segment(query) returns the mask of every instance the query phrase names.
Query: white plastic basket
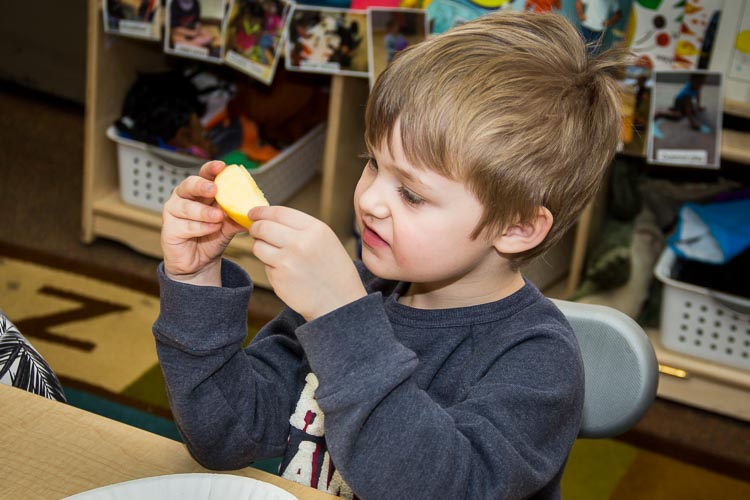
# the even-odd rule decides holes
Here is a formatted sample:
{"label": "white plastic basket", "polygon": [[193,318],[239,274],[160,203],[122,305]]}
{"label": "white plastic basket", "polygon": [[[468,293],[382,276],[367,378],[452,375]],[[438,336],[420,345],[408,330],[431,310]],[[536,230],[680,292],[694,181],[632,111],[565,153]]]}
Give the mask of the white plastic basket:
{"label": "white plastic basket", "polygon": [[[156,211],[160,211],[174,188],[184,179],[191,175],[197,174],[204,160],[191,156],[173,152],[144,143],[119,136],[115,127],[110,125],[106,135],[117,144],[120,191],[123,201],[132,205]],[[325,139],[325,123],[317,126],[274,158],[256,169],[251,170],[251,174],[271,204],[281,204],[292,196],[320,170]]]}
{"label": "white plastic basket", "polygon": [[[722,364],[750,371],[750,300],[737,296],[716,291],[676,280],[671,277],[676,256],[671,249],[665,248],[655,268],[655,275],[664,284],[662,296],[660,336],[663,345],[669,349]],[[739,280],[747,277],[738,276]]]}

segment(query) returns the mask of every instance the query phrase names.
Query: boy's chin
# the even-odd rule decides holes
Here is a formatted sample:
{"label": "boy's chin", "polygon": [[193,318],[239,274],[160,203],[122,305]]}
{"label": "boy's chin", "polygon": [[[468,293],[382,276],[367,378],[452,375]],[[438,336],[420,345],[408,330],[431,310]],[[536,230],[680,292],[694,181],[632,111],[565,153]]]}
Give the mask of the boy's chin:
{"label": "boy's chin", "polygon": [[372,253],[367,247],[363,246],[361,259],[364,265],[368,270],[371,273],[379,278],[387,280],[394,280],[399,281],[400,277],[391,266],[387,266],[383,261]]}

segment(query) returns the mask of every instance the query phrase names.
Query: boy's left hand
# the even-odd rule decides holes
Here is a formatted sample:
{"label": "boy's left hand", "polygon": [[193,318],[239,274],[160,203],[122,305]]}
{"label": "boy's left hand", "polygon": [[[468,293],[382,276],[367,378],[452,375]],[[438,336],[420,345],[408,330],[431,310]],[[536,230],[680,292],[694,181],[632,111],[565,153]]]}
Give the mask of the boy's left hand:
{"label": "boy's left hand", "polygon": [[291,308],[300,314],[308,321],[312,320],[367,295],[356,268],[351,258],[332,229],[321,221],[303,212],[285,206],[258,206],[249,211],[249,218],[255,222],[250,226],[249,233],[256,240],[253,247],[253,253],[264,265],[269,280],[276,294]]}

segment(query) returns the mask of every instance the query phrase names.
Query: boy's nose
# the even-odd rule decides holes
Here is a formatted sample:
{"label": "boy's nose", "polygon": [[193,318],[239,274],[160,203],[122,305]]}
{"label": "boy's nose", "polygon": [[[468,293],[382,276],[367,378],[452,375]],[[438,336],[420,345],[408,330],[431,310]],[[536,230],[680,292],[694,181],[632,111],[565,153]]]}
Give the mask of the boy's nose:
{"label": "boy's nose", "polygon": [[388,217],[390,211],[388,207],[386,198],[383,194],[382,186],[379,186],[377,182],[373,182],[362,191],[359,198],[359,206],[363,214],[372,216],[380,219]]}

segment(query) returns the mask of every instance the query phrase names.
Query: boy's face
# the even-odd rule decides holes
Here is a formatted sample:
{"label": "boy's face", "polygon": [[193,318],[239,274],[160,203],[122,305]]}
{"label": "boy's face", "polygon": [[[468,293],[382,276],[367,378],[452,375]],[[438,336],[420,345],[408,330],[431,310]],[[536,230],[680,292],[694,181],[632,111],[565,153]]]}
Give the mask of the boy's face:
{"label": "boy's face", "polygon": [[483,213],[483,206],[462,182],[452,180],[433,171],[415,168],[404,157],[398,124],[396,126],[392,148],[382,147],[370,152],[372,158],[365,167],[355,191],[354,200],[355,213],[362,236],[362,259],[370,271],[382,278],[418,283],[453,283],[479,277],[483,279],[494,276],[499,272],[501,259],[492,244],[482,237],[473,240],[470,236]]}

